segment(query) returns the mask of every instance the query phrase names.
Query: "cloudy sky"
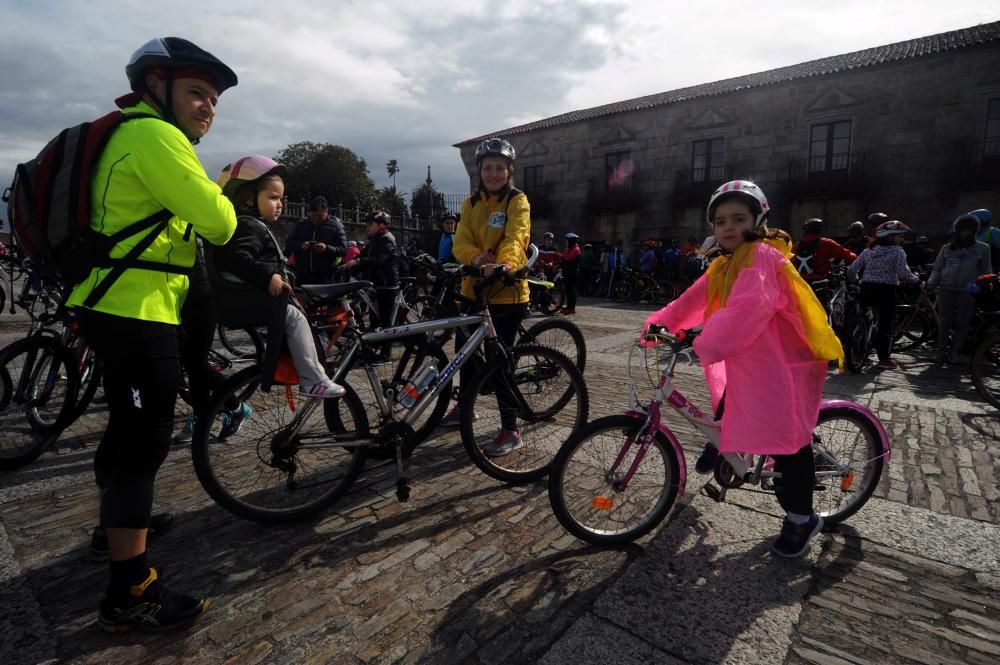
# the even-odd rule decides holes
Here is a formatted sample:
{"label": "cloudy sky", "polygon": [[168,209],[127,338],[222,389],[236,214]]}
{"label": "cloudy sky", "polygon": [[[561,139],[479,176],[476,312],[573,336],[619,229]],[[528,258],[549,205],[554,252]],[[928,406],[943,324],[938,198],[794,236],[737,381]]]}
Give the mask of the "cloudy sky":
{"label": "cloudy sky", "polygon": [[401,168],[396,185],[406,192],[424,180],[428,164],[440,189],[451,194],[466,191],[469,183],[453,143],[481,134],[572,110],[763,70],[1000,19],[1000,10],[985,0],[909,0],[897,3],[874,0],[725,1],[627,0],[522,0],[446,2],[441,0],[312,2],[243,0],[227,3],[186,0],[141,3],[119,0],[4,0],[0,33],[0,182],[9,182],[15,164],[33,156],[58,129],[102,115],[127,88],[123,67],[132,51],[153,36],[182,36],[213,52],[238,72],[241,83],[222,97],[214,128],[197,149],[210,175],[237,155],[255,153],[273,155],[290,143],[306,140],[346,145],[364,158],[378,187],[388,183],[384,163],[396,158]]}

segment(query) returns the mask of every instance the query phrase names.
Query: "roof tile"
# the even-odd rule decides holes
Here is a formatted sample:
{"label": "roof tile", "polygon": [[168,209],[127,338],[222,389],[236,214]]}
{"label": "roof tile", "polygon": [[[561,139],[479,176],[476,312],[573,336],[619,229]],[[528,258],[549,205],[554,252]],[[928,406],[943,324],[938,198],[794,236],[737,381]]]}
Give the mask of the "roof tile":
{"label": "roof tile", "polygon": [[931,55],[944,51],[957,50],[1000,41],[1000,20],[971,27],[806,62],[757,73],[722,80],[569,112],[462,141],[453,147],[480,141],[491,136],[509,136],[528,132],[626,112],[779,83]]}

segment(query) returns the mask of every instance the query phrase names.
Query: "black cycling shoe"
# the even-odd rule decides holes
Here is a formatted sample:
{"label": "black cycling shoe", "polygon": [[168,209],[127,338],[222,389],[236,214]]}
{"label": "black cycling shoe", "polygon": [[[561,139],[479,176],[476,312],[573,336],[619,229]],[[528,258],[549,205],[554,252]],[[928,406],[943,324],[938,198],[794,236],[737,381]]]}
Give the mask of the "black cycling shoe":
{"label": "black cycling shoe", "polygon": [[106,632],[125,632],[133,629],[151,632],[165,632],[185,628],[191,625],[204,613],[208,605],[207,600],[170,591],[161,584],[156,568],[150,568],[147,578],[140,584],[132,586],[125,596],[113,599],[105,595],[99,603],[99,627]]}
{"label": "black cycling shoe", "polygon": [[[110,557],[110,549],[106,532],[102,527],[94,527],[91,541],[89,549],[89,555],[92,561],[107,561]],[[151,539],[167,531],[172,527],[173,521],[173,517],[169,512],[151,515],[148,528],[148,537]]]}
{"label": "black cycling shoe", "polygon": [[715,466],[719,453],[718,448],[710,444],[706,444],[701,454],[696,462],[695,471],[700,474],[707,474],[712,472]]}

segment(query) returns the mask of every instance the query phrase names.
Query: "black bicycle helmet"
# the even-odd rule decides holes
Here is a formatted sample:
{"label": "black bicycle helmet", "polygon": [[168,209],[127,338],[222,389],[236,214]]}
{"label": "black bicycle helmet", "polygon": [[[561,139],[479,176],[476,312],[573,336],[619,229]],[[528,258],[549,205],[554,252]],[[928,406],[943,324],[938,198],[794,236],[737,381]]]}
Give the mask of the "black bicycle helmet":
{"label": "black bicycle helmet", "polygon": [[821,233],[825,226],[825,222],[820,218],[811,218],[804,221],[802,228],[804,233],[813,233],[817,234]]}
{"label": "black bicycle helmet", "polygon": [[477,165],[481,163],[483,159],[489,156],[497,156],[505,158],[509,163],[513,164],[516,158],[516,152],[512,144],[504,139],[497,137],[493,137],[482,141],[476,149],[475,158]]}
{"label": "black bicycle helmet", "polygon": [[389,227],[390,223],[390,217],[388,213],[378,210],[374,210],[367,213],[364,217],[364,221],[366,224],[374,222],[383,224]]}
{"label": "black bicycle helmet", "polygon": [[164,37],[150,40],[133,53],[125,69],[132,91],[145,91],[145,76],[150,70],[161,67],[168,69],[189,68],[206,72],[214,81],[219,93],[238,84],[238,79],[234,71],[213,55],[187,40],[175,37]]}

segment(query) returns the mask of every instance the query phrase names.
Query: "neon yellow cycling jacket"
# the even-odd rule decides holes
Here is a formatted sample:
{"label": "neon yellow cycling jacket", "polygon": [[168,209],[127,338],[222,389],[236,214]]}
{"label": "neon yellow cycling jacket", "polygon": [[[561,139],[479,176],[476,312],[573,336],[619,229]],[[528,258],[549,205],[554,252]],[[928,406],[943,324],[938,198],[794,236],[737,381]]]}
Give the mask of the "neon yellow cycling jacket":
{"label": "neon yellow cycling jacket", "polygon": [[[96,166],[91,184],[91,228],[107,236],[165,208],[173,213],[166,228],[138,258],[183,268],[193,267],[196,251],[195,232],[212,244],[225,244],[236,229],[236,216],[232,205],[213,181],[208,178],[189,141],[178,128],[157,118],[142,118],[125,123],[114,131]],[[187,275],[137,268],[127,269],[94,306],[94,310],[128,318],[172,324],[180,324],[180,310],[187,293],[189,281]],[[66,304],[79,307],[111,268],[94,268],[88,277],[75,287]],[[111,250],[111,259],[121,258],[147,234],[147,230],[125,239]],[[151,105],[142,102],[124,109],[122,113],[142,113],[161,116]]]}

